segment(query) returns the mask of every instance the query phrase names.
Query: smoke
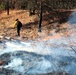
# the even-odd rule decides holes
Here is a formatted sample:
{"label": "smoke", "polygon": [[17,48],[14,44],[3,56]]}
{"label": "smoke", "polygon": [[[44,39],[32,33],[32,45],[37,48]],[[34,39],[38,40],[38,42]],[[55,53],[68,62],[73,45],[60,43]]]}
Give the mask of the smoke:
{"label": "smoke", "polygon": [[9,64],[3,67],[5,68],[9,68],[9,70],[12,69],[20,72],[24,72],[24,68],[20,65],[22,65],[22,61],[21,58],[13,58]]}
{"label": "smoke", "polygon": [[75,11],[70,15],[68,23],[71,25],[74,24],[76,24],[76,11]]}
{"label": "smoke", "polygon": [[[75,49],[76,45],[76,35],[74,34],[72,34],[68,37],[63,37],[57,34],[58,35],[53,36],[49,36],[49,39],[48,36],[44,39],[41,38],[38,42],[38,40],[33,41],[35,40],[27,41],[24,42],[17,40],[6,41],[4,42],[5,48],[6,49],[2,48],[1,47],[0,54],[0,59],[2,59],[6,58],[6,60],[8,63],[8,64],[2,66],[6,69],[13,70],[20,73],[22,75],[29,74],[33,74],[33,75],[46,73],[55,72],[61,72],[65,71],[65,72],[70,74],[72,75],[76,74],[76,54],[74,50],[72,49]],[[11,60],[9,61],[7,60],[8,58],[6,55],[9,55],[10,53],[9,59]],[[2,43],[1,46],[3,46],[4,47]]]}

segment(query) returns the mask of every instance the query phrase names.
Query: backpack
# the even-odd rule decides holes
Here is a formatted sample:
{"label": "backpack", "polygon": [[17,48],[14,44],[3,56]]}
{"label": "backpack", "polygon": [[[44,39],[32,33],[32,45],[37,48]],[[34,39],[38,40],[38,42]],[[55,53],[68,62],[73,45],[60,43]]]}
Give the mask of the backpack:
{"label": "backpack", "polygon": [[22,23],[19,21],[18,20],[18,24],[21,28],[22,27]]}

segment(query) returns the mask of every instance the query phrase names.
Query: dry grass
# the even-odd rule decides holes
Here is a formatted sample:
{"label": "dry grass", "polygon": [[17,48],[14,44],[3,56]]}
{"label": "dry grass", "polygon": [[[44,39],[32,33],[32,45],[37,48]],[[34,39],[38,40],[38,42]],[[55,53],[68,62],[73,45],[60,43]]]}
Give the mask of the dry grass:
{"label": "dry grass", "polygon": [[[14,22],[17,17],[21,22],[22,22],[23,26],[21,30],[21,36],[23,40],[30,39],[34,39],[43,34],[43,33],[49,35],[47,34],[51,34],[54,29],[56,31],[54,32],[64,33],[65,32],[66,34],[68,26],[65,22],[65,24],[53,24],[55,23],[50,24],[49,21],[45,20],[43,20],[42,25],[42,33],[39,34],[38,31],[38,19],[39,19],[37,15],[29,16],[29,15],[28,11],[24,10],[10,10],[10,14],[8,16],[6,12],[7,11],[2,11],[2,13],[0,15],[0,34],[1,36],[5,36],[10,37],[16,39],[17,37],[16,29],[14,28],[13,27]],[[66,28],[66,33],[65,31]],[[51,19],[50,21],[52,21]]]}
{"label": "dry grass", "polygon": [[36,15],[29,17],[29,15],[28,11],[22,10],[11,10],[9,15],[6,14],[6,11],[4,11],[1,13],[0,20],[0,35],[3,36],[11,37],[16,38],[17,37],[16,28],[12,28],[15,26],[13,25],[16,18],[17,18],[22,22],[23,26],[22,30],[21,31],[21,37],[26,38],[24,39],[29,38],[33,38],[37,37],[37,26],[33,23],[38,20],[38,17]]}

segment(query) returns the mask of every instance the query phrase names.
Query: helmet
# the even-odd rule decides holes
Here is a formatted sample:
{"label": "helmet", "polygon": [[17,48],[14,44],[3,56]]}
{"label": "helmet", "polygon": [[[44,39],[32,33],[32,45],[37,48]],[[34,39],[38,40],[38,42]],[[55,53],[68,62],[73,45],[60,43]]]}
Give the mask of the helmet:
{"label": "helmet", "polygon": [[18,19],[17,19],[14,21],[18,21]]}

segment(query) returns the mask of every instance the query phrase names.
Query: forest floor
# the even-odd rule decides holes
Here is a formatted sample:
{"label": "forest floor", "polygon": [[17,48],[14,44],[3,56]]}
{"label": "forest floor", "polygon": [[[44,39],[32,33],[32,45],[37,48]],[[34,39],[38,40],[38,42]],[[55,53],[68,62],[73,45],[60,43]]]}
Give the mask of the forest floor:
{"label": "forest floor", "polygon": [[69,35],[69,28],[70,26],[67,22],[68,17],[70,16],[72,12],[68,11],[64,12],[66,11],[61,11],[57,12],[59,11],[54,11],[49,13],[47,12],[43,13],[42,25],[42,29],[41,27],[42,31],[40,32],[38,32],[38,29],[39,17],[36,13],[36,15],[29,16],[29,12],[26,10],[10,10],[9,15],[7,15],[6,11],[1,11],[0,14],[0,36],[14,38],[12,39],[16,39],[18,38],[16,30],[16,28],[14,28],[14,22],[17,17],[21,22],[22,22],[23,26],[20,33],[21,34],[20,38],[22,39],[20,40],[36,39],[39,37],[43,37],[45,40],[46,36],[51,35],[53,36],[57,34],[58,37],[58,33],[59,34],[63,36],[65,36]]}
{"label": "forest floor", "polygon": [[[63,37],[70,36],[70,32],[74,30],[72,29],[71,31],[71,25],[67,22],[69,21],[69,17],[70,17],[73,11],[67,11],[63,10],[57,11],[52,11],[48,12],[48,11],[44,13],[43,12],[42,25],[41,32],[38,32],[38,29],[39,17],[36,13],[36,15],[29,16],[29,14],[28,10],[10,10],[9,15],[7,15],[6,11],[0,11],[0,38],[1,38],[0,40],[2,40],[6,37],[9,38],[10,36],[10,39],[18,39],[22,41],[30,40],[34,40],[38,39],[36,40],[43,39],[41,40],[45,41],[49,39],[53,38],[57,39]],[[17,18],[21,21],[23,25],[21,30],[21,34],[20,32],[21,36],[19,38],[17,35],[16,28],[14,28],[14,22],[16,18],[17,20]],[[54,73],[44,74],[47,75],[66,75],[66,73],[64,72],[62,73],[56,73],[52,74]],[[75,31],[73,34],[76,34],[76,25],[73,27]],[[71,45],[75,44],[73,43],[75,42],[71,43]],[[64,63],[65,65],[67,64],[65,63]],[[3,39],[2,37],[3,35]]]}

